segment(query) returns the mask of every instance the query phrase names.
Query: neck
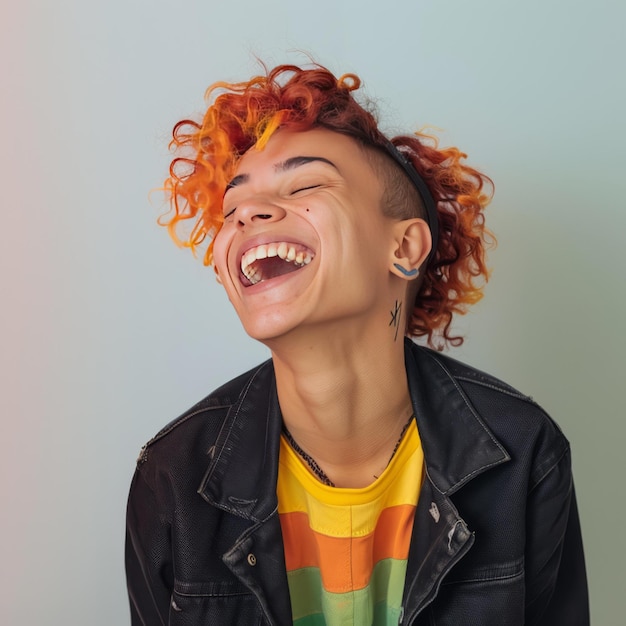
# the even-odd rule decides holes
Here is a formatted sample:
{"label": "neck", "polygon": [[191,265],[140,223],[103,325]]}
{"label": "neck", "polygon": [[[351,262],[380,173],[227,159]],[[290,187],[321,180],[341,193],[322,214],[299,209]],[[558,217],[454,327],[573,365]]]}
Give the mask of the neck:
{"label": "neck", "polygon": [[299,446],[318,463],[324,472],[337,486],[358,487],[370,484],[385,468],[401,433],[412,413],[404,362],[404,349],[402,337],[394,341],[387,333],[379,342],[369,335],[334,333],[327,328],[317,337],[309,331],[306,336],[271,346],[276,375],[278,397],[285,425]]}

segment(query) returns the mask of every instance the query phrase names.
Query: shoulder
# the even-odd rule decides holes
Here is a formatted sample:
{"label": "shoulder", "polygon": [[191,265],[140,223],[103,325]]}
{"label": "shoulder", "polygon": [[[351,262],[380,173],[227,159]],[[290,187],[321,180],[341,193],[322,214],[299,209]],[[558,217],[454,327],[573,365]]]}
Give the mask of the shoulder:
{"label": "shoulder", "polygon": [[530,396],[523,393],[504,381],[490,374],[473,367],[450,356],[421,346],[414,345],[413,351],[418,359],[424,362],[431,361],[431,366],[441,368],[452,378],[471,390],[475,387],[473,391],[477,393],[480,389],[484,389],[486,394],[492,392],[495,396],[502,394],[517,398],[519,400],[538,406]]}
{"label": "shoulder", "polygon": [[414,345],[412,350],[421,371],[437,371],[437,377],[448,379],[457,392],[476,417],[497,439],[513,458],[532,460],[533,466],[531,481],[538,482],[555,466],[569,455],[569,443],[558,424],[533,398],[498,378],[444,354]]}
{"label": "shoulder", "polygon": [[272,371],[271,361],[266,361],[258,366],[234,378],[213,391],[166,425],[142,447],[137,462],[138,467],[145,463],[149,457],[156,455],[163,456],[178,451],[178,456],[187,457],[193,452],[206,454],[217,438],[227,415],[232,406],[236,404],[245,391],[253,381],[269,377]]}

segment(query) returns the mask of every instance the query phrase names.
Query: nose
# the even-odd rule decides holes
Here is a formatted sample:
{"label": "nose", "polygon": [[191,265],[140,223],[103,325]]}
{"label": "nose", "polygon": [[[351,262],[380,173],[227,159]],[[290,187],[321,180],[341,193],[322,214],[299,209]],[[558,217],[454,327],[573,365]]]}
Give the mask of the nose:
{"label": "nose", "polygon": [[279,221],[285,217],[286,211],[281,207],[266,200],[257,198],[240,202],[235,212],[236,225],[239,229],[243,229],[261,221]]}

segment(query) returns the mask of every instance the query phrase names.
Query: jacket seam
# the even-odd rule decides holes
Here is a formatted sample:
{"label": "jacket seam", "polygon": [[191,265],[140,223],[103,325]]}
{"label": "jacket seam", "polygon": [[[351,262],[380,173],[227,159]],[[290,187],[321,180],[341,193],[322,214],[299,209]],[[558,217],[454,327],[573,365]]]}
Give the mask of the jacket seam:
{"label": "jacket seam", "polygon": [[437,493],[445,497],[446,493],[447,492],[442,491],[436,484],[430,475],[429,468],[426,462],[424,464],[425,474],[433,488],[437,491]]}
{"label": "jacket seam", "polygon": [[500,386],[496,384],[487,382],[482,380],[478,380],[464,375],[456,375],[449,374],[455,379],[494,390],[504,394],[527,402],[537,407],[539,406],[534,400],[533,398],[527,395],[509,388]]}
{"label": "jacket seam", "polygon": [[183,415],[167,426],[160,431],[145,444],[144,448],[148,448],[165,436],[167,435],[180,425],[181,425],[191,418],[206,412],[231,408],[232,404],[221,404],[214,406],[200,409],[191,413]]}
{"label": "jacket seam", "polygon": [[244,596],[254,596],[253,592],[249,591],[237,591],[230,593],[225,592],[207,593],[192,593],[182,592],[174,588],[173,591],[176,595],[183,597],[196,598],[215,598],[224,597],[224,598]]}
{"label": "jacket seam", "polygon": [[567,455],[570,453],[570,448],[567,444],[564,449],[558,457],[554,461],[545,471],[535,482],[528,490],[528,495],[530,495],[537,487],[541,485],[544,480],[554,471],[565,457]]}
{"label": "jacket seam", "polygon": [[[239,397],[237,403],[230,406],[230,410],[236,406],[236,410],[234,415],[229,424],[224,436],[224,445],[216,446],[216,450],[219,450],[217,458],[214,459],[212,467],[215,468],[222,456],[223,451],[226,447],[225,443],[230,438],[230,434],[236,421],[241,409],[242,400],[248,392],[252,384],[265,365],[261,365],[253,374],[247,382]],[[212,471],[207,475],[207,479],[211,477]],[[221,431],[218,435],[218,441],[222,433]]]}
{"label": "jacket seam", "polygon": [[457,584],[474,583],[485,583],[503,581],[511,579],[517,578],[524,575],[524,571],[522,568],[520,571],[510,574],[502,576],[494,577],[482,578],[480,577],[448,581],[442,583],[442,586],[452,586]]}
{"label": "jacket seam", "polygon": [[[475,476],[487,470],[497,466],[501,463],[501,459],[497,461],[493,462],[476,469],[462,477],[462,478],[453,485],[444,493],[447,495],[452,495],[462,487],[468,482]],[[506,459],[510,459],[509,455],[505,451]],[[497,444],[497,440],[495,443]]]}
{"label": "jacket seam", "polygon": [[[564,539],[567,532],[567,523],[560,536],[559,541],[555,544],[554,548],[550,553],[543,564],[541,566],[538,571],[543,571],[550,562],[557,551],[563,548]],[[526,606],[528,606],[536,601],[541,595],[543,589],[539,589],[532,598],[528,597],[526,602]],[[571,499],[572,489],[572,482],[570,484],[567,494]],[[569,517],[569,511],[568,514]]]}

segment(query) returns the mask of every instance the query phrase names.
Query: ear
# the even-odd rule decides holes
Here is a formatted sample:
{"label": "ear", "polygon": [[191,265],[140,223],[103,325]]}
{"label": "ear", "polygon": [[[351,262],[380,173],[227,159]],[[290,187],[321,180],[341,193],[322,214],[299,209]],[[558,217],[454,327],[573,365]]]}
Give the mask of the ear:
{"label": "ear", "polygon": [[214,264],[213,263],[213,268],[216,276],[216,280],[218,284],[222,285],[223,284],[221,278],[219,274],[219,271],[216,265]]}
{"label": "ear", "polygon": [[406,280],[412,280],[418,276],[420,267],[429,254],[432,243],[430,230],[426,222],[420,218],[405,219],[393,224],[393,245],[389,262],[389,271]]}

